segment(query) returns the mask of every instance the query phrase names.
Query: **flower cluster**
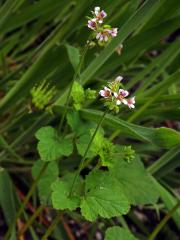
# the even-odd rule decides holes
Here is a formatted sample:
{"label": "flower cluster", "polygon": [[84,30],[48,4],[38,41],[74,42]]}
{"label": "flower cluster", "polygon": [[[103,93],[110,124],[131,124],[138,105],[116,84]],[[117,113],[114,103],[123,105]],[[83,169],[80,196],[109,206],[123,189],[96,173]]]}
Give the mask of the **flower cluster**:
{"label": "flower cluster", "polygon": [[120,89],[122,79],[124,79],[120,76],[119,76],[113,81],[108,83],[108,87],[105,86],[104,89],[100,90],[99,94],[100,94],[101,98],[102,96],[104,100],[106,106],[108,106],[110,110],[115,110],[117,113],[119,110],[119,105],[123,104],[128,106],[131,110],[131,108],[135,108],[135,97],[130,98],[126,98],[129,96],[129,92],[128,91],[121,88]]}
{"label": "flower cluster", "polygon": [[87,26],[94,31],[94,36],[98,41],[99,44],[102,45],[106,43],[112,39],[112,38],[116,37],[118,32],[118,28],[113,28],[109,25],[102,25],[104,20],[104,19],[107,15],[105,11],[100,9],[100,7],[95,7],[93,12],[92,10],[93,18],[89,18]]}

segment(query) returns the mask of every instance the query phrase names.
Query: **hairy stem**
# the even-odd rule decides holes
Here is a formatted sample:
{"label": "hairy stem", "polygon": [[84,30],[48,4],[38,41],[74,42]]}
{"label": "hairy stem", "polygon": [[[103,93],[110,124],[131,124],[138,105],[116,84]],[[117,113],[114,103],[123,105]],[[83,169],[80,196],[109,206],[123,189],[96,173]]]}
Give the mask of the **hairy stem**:
{"label": "hairy stem", "polygon": [[67,108],[69,104],[72,90],[74,83],[77,79],[80,74],[81,68],[83,64],[85,56],[88,50],[89,45],[88,42],[84,48],[80,61],[76,70],[74,74],[73,80],[72,81],[68,92],[66,101],[64,110],[62,116],[59,126],[59,130],[61,130],[64,122],[64,120],[66,116],[67,112]]}
{"label": "hairy stem", "polygon": [[73,181],[70,192],[70,196],[72,195],[74,186],[77,179],[81,171],[84,167],[85,160],[88,152],[96,135],[96,134],[102,123],[108,111],[109,110],[105,111],[96,128],[93,134],[91,139],[90,140],[88,145],[86,149],[82,159],[80,163],[74,178]]}

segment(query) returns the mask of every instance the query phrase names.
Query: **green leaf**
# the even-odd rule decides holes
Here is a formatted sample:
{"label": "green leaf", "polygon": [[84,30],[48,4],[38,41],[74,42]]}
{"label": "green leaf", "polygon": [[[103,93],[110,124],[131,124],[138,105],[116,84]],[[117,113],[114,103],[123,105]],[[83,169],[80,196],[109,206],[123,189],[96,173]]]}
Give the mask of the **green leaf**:
{"label": "green leaf", "polygon": [[[85,134],[79,137],[76,141],[76,145],[78,152],[81,156],[84,156],[84,154],[89,143],[91,138],[91,135],[87,133],[88,134]],[[92,158],[96,156],[98,154],[94,151],[93,147],[93,143],[92,143],[90,148],[86,156],[88,158]]]}
{"label": "green leaf", "polygon": [[41,160],[46,161],[52,161],[56,160],[62,156],[70,156],[73,151],[73,145],[71,140],[69,139],[64,139],[60,137],[59,137],[57,132],[54,128],[50,126],[46,126],[39,129],[36,133],[36,138],[39,140],[38,145],[38,150],[41,157]]}
{"label": "green leaf", "polygon": [[[112,154],[114,149],[113,145],[108,139],[104,137],[104,133],[102,129],[97,132],[95,137],[87,154],[87,158],[92,158],[96,156],[99,156],[101,160],[101,164],[104,166],[109,166],[111,163],[111,159],[110,155]],[[92,125],[88,124],[90,125],[85,128],[84,129],[86,133],[82,135],[77,139],[76,144],[78,152],[81,156],[84,156],[85,151],[93,134],[95,130],[94,128],[87,129]]]}
{"label": "green leaf", "polygon": [[128,200],[121,189],[111,177],[108,173],[99,171],[93,171],[86,177],[85,184],[85,191],[86,191],[85,195],[82,199],[80,207],[81,207],[81,212],[82,214],[87,220],[92,221],[97,220],[95,219],[99,216],[106,218],[109,218],[125,214],[129,211],[129,207],[130,207]]}
{"label": "green leaf", "polygon": [[[173,148],[168,151],[164,154],[151,165],[147,168],[148,172],[154,175],[159,177],[162,176],[164,171],[163,170],[164,167],[170,170],[172,168],[169,168],[169,164],[171,163],[172,165],[174,157],[177,157],[177,159],[180,152],[180,146],[177,146]],[[179,163],[180,165],[180,162]]]}
{"label": "green leaf", "polygon": [[[51,189],[51,183],[55,181],[58,178],[59,172],[58,166],[56,162],[55,161],[50,163],[49,163],[45,171],[41,177],[38,183],[38,187],[39,195],[41,202],[41,204],[45,205],[49,205],[50,203],[50,198],[52,190]],[[39,160],[35,162],[34,166],[33,164],[32,173],[34,180],[38,175],[42,168],[44,164],[43,161]]]}
{"label": "green leaf", "polygon": [[[78,152],[81,156],[84,156],[84,154],[92,136],[95,130],[92,126],[92,124],[88,124],[90,125],[86,127],[84,134],[79,137],[76,142],[76,144]],[[98,155],[103,143],[104,137],[102,133],[102,131],[98,131],[95,137],[87,154],[87,158],[92,158]]]}
{"label": "green leaf", "polygon": [[123,228],[117,226],[113,226],[115,227],[108,228],[105,234],[105,240],[138,240],[137,238],[132,235],[129,231]]}
{"label": "green leaf", "polygon": [[[170,192],[154,178],[153,179],[154,183],[156,186],[159,192],[160,196],[160,197],[162,200],[165,206],[168,210],[168,211],[172,211],[170,210],[177,204],[178,200],[174,195]],[[180,208],[178,208],[175,213],[174,213],[172,217],[174,220],[178,228],[180,228]]]}
{"label": "green leaf", "polygon": [[80,200],[81,192],[83,188],[83,181],[79,176],[76,180],[72,194],[70,195],[71,190],[75,175],[75,174],[70,173],[66,175],[60,180],[55,181],[51,186],[52,190],[52,197],[51,195],[52,203],[54,208],[60,210],[64,210],[66,209],[73,210],[80,206]]}
{"label": "green leaf", "polygon": [[73,83],[72,92],[71,94],[74,102],[74,105],[77,110],[80,109],[82,104],[84,103],[85,99],[85,93],[84,89],[81,84],[76,81]]}
{"label": "green leaf", "polygon": [[[110,114],[106,114],[104,121],[108,126],[113,127],[116,129],[120,129],[122,132],[132,136],[139,140],[151,143],[161,147],[166,148],[168,149],[177,145],[180,144],[180,133],[172,129],[163,127],[159,128],[149,128],[130,123],[119,118],[111,115]],[[89,120],[93,120],[98,122],[102,115],[102,112],[100,111],[89,109],[81,109],[80,111],[80,115],[84,118]]]}
{"label": "green leaf", "polygon": [[75,70],[76,70],[80,61],[80,54],[78,49],[68,44],[64,45],[66,46],[69,59],[74,69]]}
{"label": "green leaf", "polygon": [[157,145],[162,146],[167,149],[171,147],[176,146],[178,144],[180,144],[180,134],[176,131],[170,128],[161,127],[161,128],[156,129],[156,135],[154,135],[154,141]]}
{"label": "green leaf", "polygon": [[67,121],[73,132],[78,136],[79,136],[85,133],[86,131],[87,133],[87,128],[89,128],[89,124],[88,123],[81,120],[80,117],[79,112],[77,111],[69,111],[67,114]]}
{"label": "green leaf", "polygon": [[137,156],[129,163],[120,159],[121,158],[114,158],[114,164],[110,169],[110,173],[118,182],[119,187],[120,187],[127,197],[131,204],[152,204],[156,203],[157,200],[159,195],[156,187],[152,180],[150,175],[148,174],[139,158]]}
{"label": "green leaf", "polygon": [[[2,168],[0,168],[0,206],[3,212],[7,225],[10,226],[12,222],[12,219],[14,219],[16,214],[16,209],[15,202],[16,204],[15,190],[11,179],[7,171]],[[14,227],[11,234],[11,240],[15,240],[16,238],[16,232]]]}

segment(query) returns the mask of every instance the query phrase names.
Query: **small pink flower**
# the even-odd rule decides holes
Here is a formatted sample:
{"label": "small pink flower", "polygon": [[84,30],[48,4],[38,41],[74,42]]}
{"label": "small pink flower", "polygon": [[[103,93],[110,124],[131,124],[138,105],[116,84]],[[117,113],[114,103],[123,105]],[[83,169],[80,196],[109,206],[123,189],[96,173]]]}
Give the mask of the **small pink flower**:
{"label": "small pink flower", "polygon": [[127,97],[129,94],[129,92],[123,89],[119,89],[119,91],[117,94],[115,91],[114,95],[116,99],[116,104],[119,105],[122,103],[126,105],[128,104],[127,100],[124,98]]}
{"label": "small pink flower", "polygon": [[111,96],[111,90],[109,88],[105,87],[104,86],[104,90],[100,90],[99,94],[101,94],[99,95],[105,98],[107,98]]}
{"label": "small pink flower", "polygon": [[103,19],[108,15],[106,13],[103,9],[101,12],[100,7],[95,7],[94,10],[94,12],[92,12],[94,15],[96,19],[100,24],[103,23]]}
{"label": "small pink flower", "polygon": [[123,89],[119,89],[119,95],[123,95],[121,96],[126,97],[129,95],[129,92]]}
{"label": "small pink flower", "polygon": [[96,19],[90,19],[92,20],[88,20],[88,28],[93,29],[91,30],[95,30],[97,26]]}
{"label": "small pink flower", "polygon": [[109,29],[105,29],[102,31],[97,33],[96,38],[96,39],[100,41],[104,41],[107,42],[108,41],[110,36],[109,31]]}
{"label": "small pink flower", "polygon": [[112,28],[110,31],[110,33],[112,37],[116,37],[118,32],[118,28]]}
{"label": "small pink flower", "polygon": [[134,106],[135,102],[135,97],[133,97],[127,100],[127,104],[130,109],[133,108],[135,108],[135,104]]}

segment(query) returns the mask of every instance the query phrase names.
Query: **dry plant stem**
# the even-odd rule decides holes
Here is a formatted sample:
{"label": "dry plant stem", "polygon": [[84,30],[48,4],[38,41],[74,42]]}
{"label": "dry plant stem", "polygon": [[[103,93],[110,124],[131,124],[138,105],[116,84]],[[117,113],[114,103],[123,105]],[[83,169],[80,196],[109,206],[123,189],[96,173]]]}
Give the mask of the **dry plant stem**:
{"label": "dry plant stem", "polygon": [[72,195],[74,186],[77,179],[81,171],[84,167],[85,160],[88,152],[95,137],[97,132],[101,125],[108,111],[109,110],[105,111],[96,128],[91,139],[90,140],[88,145],[86,149],[83,157],[78,168],[74,178],[73,181],[70,192],[70,196]]}
{"label": "dry plant stem", "polygon": [[42,211],[45,206],[44,205],[40,205],[36,210],[32,216],[31,216],[23,227],[21,231],[19,232],[18,236],[21,237],[26,231],[29,227],[30,226],[31,226],[34,221],[39,215]]}
{"label": "dry plant stem", "polygon": [[44,164],[36,179],[34,180],[33,184],[32,184],[30,189],[23,202],[16,215],[15,219],[13,220],[11,225],[10,225],[8,230],[4,238],[4,240],[8,240],[9,238],[14,225],[15,225],[18,219],[21,215],[24,209],[28,202],[35,190],[38,182],[39,182],[40,179],[46,169],[48,165],[48,161],[47,163],[44,163]]}
{"label": "dry plant stem", "polygon": [[42,240],[47,240],[50,235],[55,228],[59,221],[60,221],[62,213],[60,211],[54,219],[52,223],[46,231],[42,238]]}
{"label": "dry plant stem", "polygon": [[74,82],[75,82],[80,74],[81,68],[83,64],[85,56],[88,50],[89,46],[89,44],[87,43],[83,51],[80,61],[76,70],[72,81],[69,89],[66,101],[64,110],[62,116],[59,126],[59,131],[61,130],[64,122],[64,120],[66,116],[67,112],[67,108],[69,104],[72,90]]}
{"label": "dry plant stem", "polygon": [[151,234],[148,239],[149,240],[154,240],[155,238],[167,222],[175,212],[180,206],[180,201],[178,201],[176,205],[172,208],[162,220],[156,227]]}

